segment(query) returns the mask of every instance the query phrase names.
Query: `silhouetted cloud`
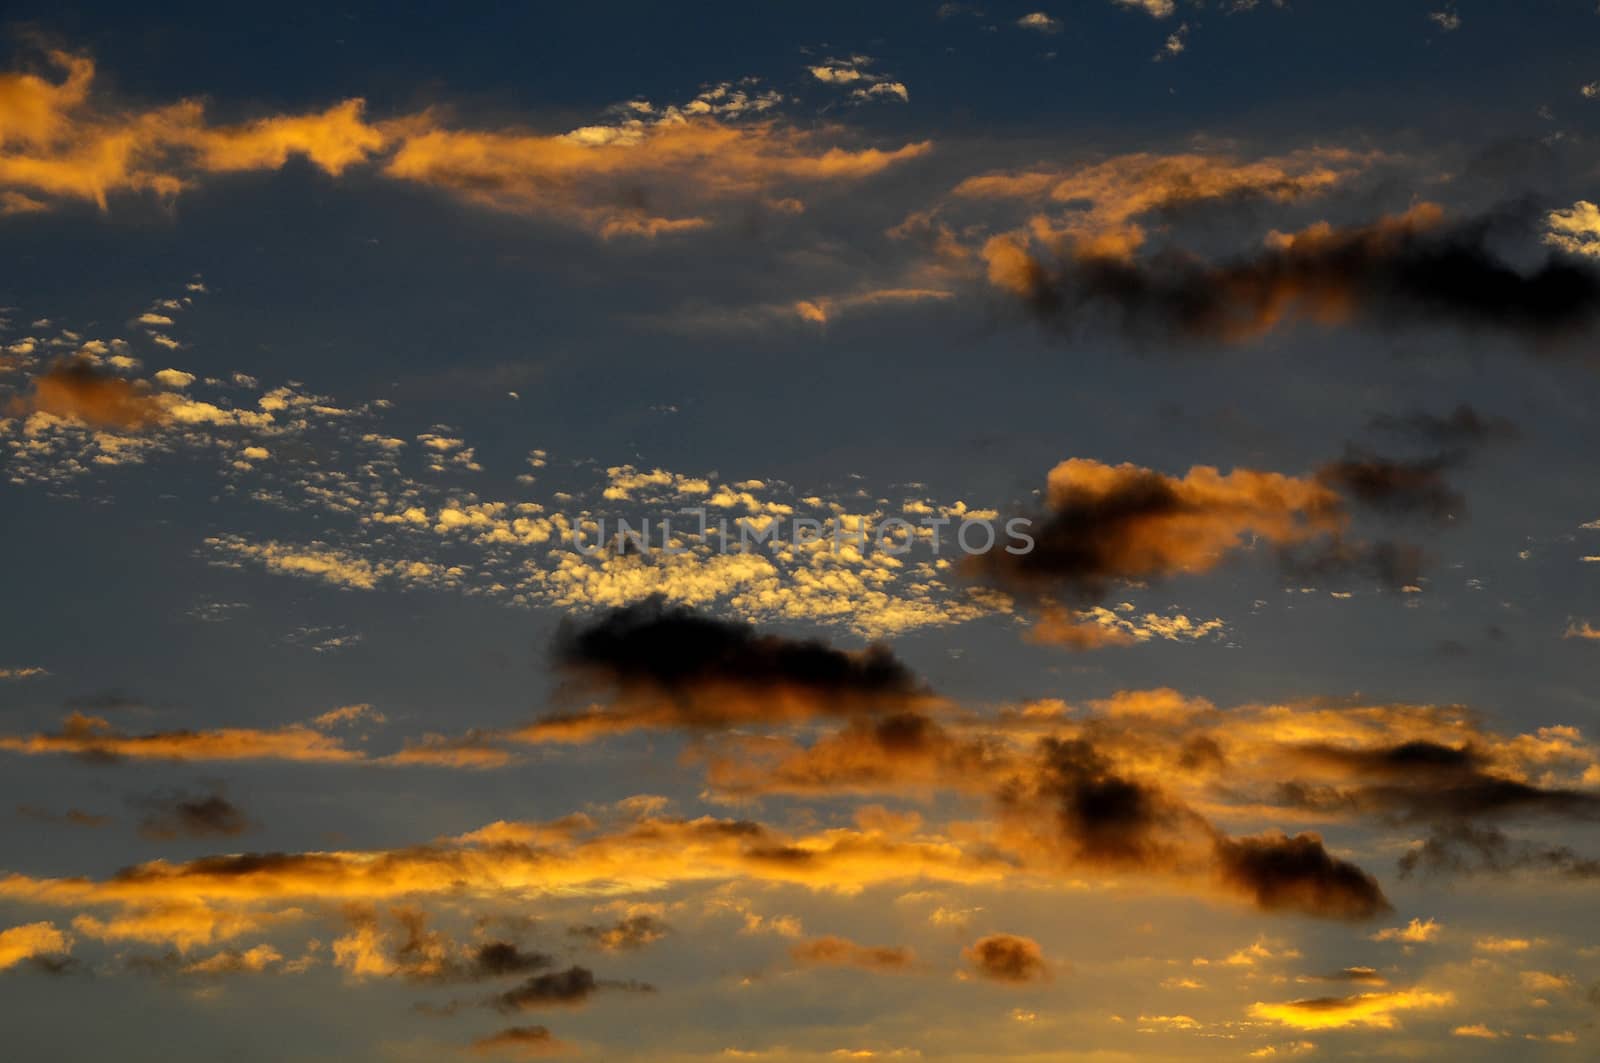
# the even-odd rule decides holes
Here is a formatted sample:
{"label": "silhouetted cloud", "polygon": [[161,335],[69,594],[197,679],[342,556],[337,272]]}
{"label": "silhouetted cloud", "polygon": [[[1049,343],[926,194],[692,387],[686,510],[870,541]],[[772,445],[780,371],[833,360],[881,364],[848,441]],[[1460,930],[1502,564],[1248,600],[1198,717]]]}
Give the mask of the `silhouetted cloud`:
{"label": "silhouetted cloud", "polygon": [[1028,531],[1035,541],[1032,551],[1013,554],[1000,549],[969,558],[969,570],[982,580],[1021,594],[1057,593],[1091,601],[1103,598],[1113,583],[1208,571],[1256,539],[1284,548],[1340,533],[1346,520],[1341,496],[1330,486],[1313,480],[1242,468],[1224,474],[1210,466],[1195,466],[1180,478],[1130,464],[1112,466],[1088,459],[1070,459],[1055,466],[1048,475],[1045,513]]}
{"label": "silhouetted cloud", "polygon": [[653,598],[610,612],[588,623],[565,623],[557,635],[553,654],[556,665],[569,679],[563,695],[598,694],[611,697],[613,704],[605,709],[548,716],[518,734],[526,740],[581,740],[600,734],[643,727],[719,728],[746,722],[780,722],[813,717],[883,712],[927,699],[927,688],[884,646],[875,644],[860,652],[841,651],[821,642],[759,633],[749,624],[713,619]]}
{"label": "silhouetted cloud", "polygon": [[629,951],[636,950],[661,939],[671,930],[664,922],[647,913],[635,913],[608,925],[583,924],[571,927],[568,932],[572,936],[586,940],[607,951]]}
{"label": "silhouetted cloud", "polygon": [[1216,843],[1217,867],[1222,878],[1231,885],[1253,896],[1258,907],[1264,910],[1291,910],[1325,917],[1364,920],[1393,910],[1375,879],[1355,865],[1332,856],[1316,834],[1303,833],[1290,837],[1278,832],[1253,837],[1219,838]]}
{"label": "silhouetted cloud", "polygon": [[1519,438],[1521,433],[1516,424],[1507,418],[1483,413],[1466,403],[1460,403],[1447,414],[1436,414],[1417,409],[1404,414],[1378,414],[1369,419],[1369,428],[1408,437],[1447,451],[1478,446],[1497,441],[1507,441]]}
{"label": "silhouetted cloud", "polygon": [[981,938],[965,949],[963,954],[973,972],[985,979],[1013,985],[1019,985],[1047,980],[1050,976],[1050,969],[1038,942],[1028,937],[1006,933],[997,933]]}
{"label": "silhouetted cloud", "polygon": [[247,815],[217,790],[207,794],[197,794],[182,790],[167,790],[129,800],[130,805],[144,813],[138,827],[140,835],[151,840],[167,841],[182,838],[232,837],[248,832],[252,825]]}
{"label": "silhouetted cloud", "polygon": [[1479,873],[1504,874],[1523,870],[1542,871],[1579,879],[1600,878],[1600,859],[1583,856],[1566,845],[1552,845],[1511,838],[1498,828],[1456,823],[1435,826],[1424,841],[1408,850],[1399,860],[1398,869],[1402,879],[1413,876],[1468,875]]}
{"label": "silhouetted cloud", "polygon": [[1576,256],[1555,252],[1530,271],[1520,271],[1490,249],[1497,230],[1514,225],[1530,231],[1529,220],[1507,212],[1448,223],[1438,206],[1426,204],[1367,225],[1337,228],[1323,222],[1294,234],[1276,234],[1261,251],[1214,263],[1175,249],[1141,256],[1079,245],[1038,252],[1015,236],[996,236],[985,249],[991,283],[1020,298],[1043,322],[1069,329],[1101,310],[1125,331],[1138,336],[1217,343],[1245,342],[1299,321],[1331,326],[1348,322],[1389,327],[1440,322],[1549,340],[1587,333],[1600,318],[1600,273]]}

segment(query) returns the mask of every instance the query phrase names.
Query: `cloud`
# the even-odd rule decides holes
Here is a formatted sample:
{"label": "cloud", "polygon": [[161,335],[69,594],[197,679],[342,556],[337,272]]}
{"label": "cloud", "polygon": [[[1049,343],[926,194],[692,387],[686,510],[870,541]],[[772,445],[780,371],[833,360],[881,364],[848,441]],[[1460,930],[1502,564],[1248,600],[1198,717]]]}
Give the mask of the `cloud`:
{"label": "cloud", "polygon": [[[1570,208],[1553,210],[1544,216],[1547,228],[1544,238],[1545,243],[1572,254],[1594,257],[1600,256],[1600,208],[1591,202],[1579,200]],[[1596,83],[1596,92],[1584,95],[1600,95],[1600,83]]]}
{"label": "cloud", "polygon": [[1422,920],[1414,918],[1404,927],[1385,928],[1371,935],[1371,940],[1380,942],[1389,941],[1397,941],[1405,943],[1424,943],[1433,941],[1437,937],[1441,926],[1433,919]]}
{"label": "cloud", "polygon": [[591,126],[556,135],[523,130],[488,131],[442,128],[426,118],[413,120],[413,129],[382,168],[384,176],[445,190],[484,207],[567,222],[608,238],[623,236],[648,237],[707,228],[721,204],[767,200],[789,188],[860,181],[928,152],[928,142],[910,143],[892,149],[839,147],[839,129],[802,130],[769,118],[740,124],[724,105],[719,115],[711,106],[632,118],[618,124]]}
{"label": "cloud", "polygon": [[205,731],[189,730],[131,734],[115,730],[105,718],[72,712],[60,732],[19,736],[0,736],[0,749],[31,755],[69,754],[96,760],[137,759],[199,760],[257,760],[268,759],[310,762],[341,762],[361,759],[361,754],[342,745],[339,741],[305,726],[293,725],[273,730],[230,728]]}
{"label": "cloud", "polygon": [[[652,237],[706,228],[719,204],[755,201],[777,189],[856,181],[927,152],[926,141],[890,149],[841,147],[842,130],[799,128],[772,117],[782,95],[729,84],[708,87],[686,104],[659,108],[634,100],[611,122],[554,133],[514,127],[489,130],[451,126],[437,108],[373,121],[358,97],[299,114],[270,114],[232,126],[211,124],[197,99],[140,109],[119,105],[94,91],[97,66],[89,57],[55,50],[47,60],[65,76],[60,82],[26,72],[0,75],[0,214],[34,213],[63,201],[88,201],[105,210],[114,194],[145,193],[170,199],[211,175],[278,170],[296,156],[335,179],[357,169],[436,189],[485,207],[573,224],[602,237]],[[906,98],[904,86],[872,74],[868,98]]]}
{"label": "cloud", "polygon": [[1218,871],[1224,880],[1253,898],[1261,910],[1289,910],[1326,917],[1365,920],[1393,910],[1375,879],[1357,866],[1329,854],[1317,834],[1303,833],[1290,837],[1278,832],[1254,837],[1218,839],[1217,846]]}
{"label": "cloud", "polygon": [[566,623],[557,634],[553,654],[556,666],[568,677],[563,697],[597,693],[614,699],[609,707],[545,717],[517,734],[526,741],[581,741],[600,735],[644,727],[721,728],[743,723],[795,721],[813,717],[881,713],[929,701],[927,689],[885,646],[875,644],[860,652],[839,651],[823,643],[760,634],[749,624],[707,617],[654,598],[608,612],[585,624]]}
{"label": "cloud", "polygon": [[585,940],[606,951],[634,951],[660,940],[670,931],[670,927],[649,913],[633,913],[609,925],[582,924],[569,928],[568,935]]}
{"label": "cloud", "polygon": [[1317,478],[1358,504],[1386,513],[1403,516],[1418,515],[1440,522],[1463,518],[1466,513],[1465,497],[1450,485],[1444,474],[1460,460],[1457,455],[1447,453],[1410,461],[1390,459],[1350,446],[1343,457],[1318,469]]}
{"label": "cloud", "polygon": [[1037,11],[1024,15],[1016,20],[1016,25],[1022,28],[1049,35],[1057,34],[1063,29],[1062,24],[1060,20],[1042,11]]}
{"label": "cloud", "polygon": [[248,817],[219,791],[201,795],[179,790],[161,791],[129,802],[146,813],[137,827],[141,836],[151,840],[168,841],[183,838],[231,837],[246,833],[252,825]]}
{"label": "cloud", "polygon": [[972,971],[981,978],[1012,985],[1035,983],[1049,980],[1051,971],[1038,942],[1028,937],[998,932],[979,939],[963,951],[963,955]]}
{"label": "cloud", "polygon": [[1261,250],[1217,263],[1177,251],[1135,257],[1124,246],[1112,249],[1055,238],[1042,255],[1016,234],[993,237],[984,249],[991,284],[1013,295],[1045,323],[1067,329],[1100,310],[1131,335],[1227,344],[1248,342],[1300,322],[1326,326],[1354,323],[1387,327],[1438,322],[1550,341],[1588,333],[1600,312],[1600,273],[1573,256],[1556,253],[1530,271],[1515,270],[1490,251],[1490,235],[1507,220],[1489,215],[1448,224],[1440,207],[1427,203],[1370,224],[1339,228],[1321,223],[1293,234],[1274,234]]}
{"label": "cloud", "polygon": [[471,1046],[473,1052],[479,1054],[508,1054],[516,1057],[527,1058],[559,1054],[566,1051],[566,1045],[552,1034],[548,1028],[542,1025],[511,1027],[474,1041]]}
{"label": "cloud", "polygon": [[1373,416],[1368,423],[1374,429],[1411,437],[1427,444],[1448,451],[1467,449],[1492,442],[1518,439],[1521,433],[1516,424],[1508,419],[1483,413],[1466,403],[1460,403],[1447,414],[1436,414],[1421,410],[1413,410],[1403,415],[1382,414]]}
{"label": "cloud", "polygon": [[1396,1012],[1447,1007],[1456,1001],[1453,993],[1414,989],[1387,992],[1376,992],[1344,997],[1311,998],[1281,1003],[1253,1003],[1249,1009],[1251,1017],[1305,1030],[1363,1027],[1388,1030],[1397,1027]]}
{"label": "cloud", "polygon": [[1138,645],[1158,638],[1169,641],[1195,641],[1224,634],[1227,625],[1222,619],[1198,620],[1181,613],[1165,615],[1155,613],[1137,614],[1125,603],[1114,610],[1099,606],[1086,610],[1065,610],[1053,607],[1042,610],[1039,619],[1027,630],[1026,640],[1036,644],[1057,646],[1079,651]]}
{"label": "cloud", "polygon": [[1562,635],[1562,639],[1600,640],[1600,630],[1590,621],[1570,620]]}
{"label": "cloud", "polygon": [[1130,153],[1065,168],[1041,166],[1023,170],[990,172],[962,180],[939,210],[944,212],[970,204],[1022,202],[1040,211],[1029,219],[1025,232],[1001,237],[982,255],[989,265],[991,283],[1013,289],[1031,269],[1025,257],[1006,256],[1007,251],[1024,251],[1030,240],[1071,249],[1084,256],[1129,257],[1149,239],[1148,226],[1202,205],[1214,206],[1245,202],[1291,204],[1318,197],[1336,189],[1381,160],[1381,156],[1336,148],[1314,148],[1248,160],[1226,152]]}
{"label": "cloud", "polygon": [[[481,832],[400,850],[224,854],[184,862],[153,861],[128,867],[105,879],[40,879],[18,874],[0,875],[0,897],[39,904],[78,908],[111,907],[111,919],[80,915],[73,925],[90,936],[132,940],[174,941],[186,947],[257,930],[266,922],[302,916],[295,903],[368,904],[458,895],[464,884],[484,893],[608,896],[677,884],[738,880],[780,882],[850,894],[872,884],[925,880],[958,883],[994,882],[1016,865],[987,847],[934,838],[898,839],[867,831],[833,830],[794,836],[752,821],[706,818],[694,820],[644,818],[605,832],[586,822],[557,821],[549,824],[495,824]],[[361,916],[338,949],[346,968],[363,975],[391,975],[405,968],[374,916]],[[418,943],[417,956],[445,956],[409,915],[402,922]]]}
{"label": "cloud", "polygon": [[1526,870],[1544,871],[1575,879],[1600,879],[1600,858],[1583,856],[1568,846],[1543,844],[1513,839],[1497,828],[1474,826],[1465,822],[1436,825],[1424,841],[1407,850],[1399,860],[1398,867],[1402,879],[1420,873],[1425,876],[1468,875],[1480,873],[1505,874]]}
{"label": "cloud", "polygon": [[0,932],[0,971],[10,969],[25,961],[67,953],[72,948],[72,937],[49,922],[36,922],[9,928]]}
{"label": "cloud", "polygon": [[584,1005],[590,997],[602,989],[623,989],[639,992],[653,992],[653,987],[635,982],[613,982],[597,980],[590,969],[574,965],[563,970],[534,975],[518,985],[493,997],[489,1004],[503,1012],[512,1013],[557,1006],[576,1007]]}
{"label": "cloud", "polygon": [[[1300,796],[1313,802],[1332,798],[1364,811],[1396,815],[1412,821],[1447,822],[1511,815],[1544,815],[1589,820],[1600,817],[1600,794],[1572,786],[1543,786],[1517,778],[1494,763],[1489,752],[1469,744],[1458,746],[1421,738],[1392,744],[1365,747],[1309,742],[1291,748],[1291,758],[1349,780],[1332,793],[1303,791]],[[1584,754],[1576,748],[1559,751],[1558,757],[1582,758]],[[1297,800],[1296,794],[1284,794],[1289,801]],[[1558,741],[1568,736],[1551,736]]]}
{"label": "cloud", "polygon": [[1077,457],[1058,464],[1048,474],[1045,513],[1028,531],[1035,541],[1033,551],[1019,555],[997,550],[970,559],[972,572],[1008,590],[1032,593],[1057,592],[1092,601],[1103,597],[1114,583],[1208,571],[1255,539],[1283,548],[1340,532],[1346,520],[1339,494],[1319,481],[1241,468],[1225,474],[1211,466],[1195,466],[1180,478],[1130,464],[1112,465]]}
{"label": "cloud", "polygon": [[138,384],[100,370],[84,359],[60,362],[34,378],[32,394],[12,398],[7,411],[11,416],[24,417],[34,413],[42,413],[99,427],[136,431],[166,420],[168,414],[158,398]]}
{"label": "cloud", "polygon": [[1175,0],[1114,0],[1118,5],[1123,7],[1142,11],[1156,18],[1164,18],[1171,17],[1176,11]]}
{"label": "cloud", "polygon": [[106,210],[111,194],[136,192],[172,197],[191,185],[196,174],[281,168],[293,154],[336,176],[384,146],[385,135],[362,119],[363,101],[349,99],[320,113],[273,116],[237,126],[209,126],[201,102],[189,100],[143,110],[119,108],[93,96],[96,64],[87,56],[52,50],[46,58],[65,78],[58,82],[30,73],[0,73],[0,189],[37,209],[51,200],[83,200]]}
{"label": "cloud", "polygon": [[839,936],[826,936],[797,942],[790,947],[790,958],[800,966],[819,966],[852,967],[865,970],[889,973],[902,973],[911,969],[916,961],[915,953],[909,948],[897,946],[864,946]]}

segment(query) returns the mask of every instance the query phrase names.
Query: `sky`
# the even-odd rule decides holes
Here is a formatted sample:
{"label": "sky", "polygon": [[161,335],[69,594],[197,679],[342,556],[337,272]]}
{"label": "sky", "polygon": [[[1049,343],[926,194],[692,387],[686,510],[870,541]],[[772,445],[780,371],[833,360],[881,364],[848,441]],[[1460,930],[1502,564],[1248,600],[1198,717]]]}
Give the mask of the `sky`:
{"label": "sky", "polygon": [[6,1059],[764,1061],[1586,1060],[1600,1052],[1600,711],[1600,506],[1591,459],[1600,446],[1600,17],[1591,1],[1104,0],[1031,4],[337,5],[15,3],[0,18],[0,578],[0,1019]]}

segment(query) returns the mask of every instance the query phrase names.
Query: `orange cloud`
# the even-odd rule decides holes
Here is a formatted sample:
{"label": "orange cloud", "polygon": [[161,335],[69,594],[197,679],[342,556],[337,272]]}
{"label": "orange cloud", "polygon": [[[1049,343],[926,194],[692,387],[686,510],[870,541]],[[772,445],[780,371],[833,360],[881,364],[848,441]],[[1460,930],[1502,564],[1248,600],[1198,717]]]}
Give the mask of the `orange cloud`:
{"label": "orange cloud", "polygon": [[900,973],[910,969],[915,963],[915,954],[909,947],[865,946],[838,936],[825,936],[799,942],[790,947],[790,955],[794,962],[803,966],[845,966],[880,972]]}
{"label": "orange cloud", "polygon": [[106,210],[111,193],[148,192],[170,197],[188,187],[196,173],[281,168],[291,155],[301,155],[334,176],[383,147],[386,136],[362,120],[362,100],[350,100],[317,114],[272,116],[241,126],[209,126],[201,102],[185,101],[145,110],[120,109],[91,96],[97,67],[89,57],[53,50],[47,59],[66,76],[60,83],[32,74],[0,73],[0,186],[16,195],[32,193],[58,199],[87,200]]}
{"label": "orange cloud", "polygon": [[346,748],[339,741],[309,727],[294,725],[274,730],[229,728],[206,731],[169,731],[137,735],[116,731],[106,719],[72,712],[59,733],[24,736],[0,736],[0,749],[27,754],[70,754],[93,758],[113,759],[120,758],[186,760],[286,760],[308,762],[342,762],[362,759],[362,753]]}
{"label": "orange cloud", "polygon": [[167,416],[159,398],[140,385],[101,371],[84,361],[65,361],[57,364],[33,379],[34,389],[30,395],[13,398],[7,411],[13,416],[24,416],[38,412],[99,427],[127,430],[137,430],[165,420]]}
{"label": "orange cloud", "polygon": [[1314,148],[1249,161],[1225,154],[1181,153],[1177,154],[1133,153],[1070,169],[1036,169],[986,174],[963,180],[951,193],[956,200],[1010,200],[1060,205],[1064,212],[1054,217],[1037,216],[1030,226],[1035,235],[1052,243],[1070,241],[1081,253],[1126,258],[1146,240],[1145,230],[1131,219],[1196,203],[1256,197],[1286,204],[1321,195],[1372,165],[1377,156],[1340,149]]}
{"label": "orange cloud", "polygon": [[657,236],[706,228],[719,204],[731,201],[791,203],[790,187],[858,181],[928,152],[927,141],[889,149],[841,147],[839,129],[801,129],[765,115],[782,97],[755,96],[724,86],[709,89],[685,106],[658,109],[639,102],[624,121],[554,133],[518,128],[491,131],[449,127],[435,110],[371,122],[359,97],[302,114],[272,114],[237,125],[212,125],[197,99],[144,109],[121,107],[93,93],[97,67],[90,57],[55,50],[47,58],[64,76],[59,82],[30,73],[0,73],[0,214],[47,210],[51,200],[83,200],[106,209],[112,193],[145,192],[171,198],[205,175],[279,169],[298,156],[335,178],[371,162],[383,176],[442,190],[484,207],[569,222],[604,238]]}
{"label": "orange cloud", "polygon": [[963,954],[974,973],[988,980],[1017,985],[1048,980],[1050,976],[1050,967],[1038,942],[1030,938],[1012,934],[1000,933],[983,937],[964,950]]}
{"label": "orange cloud", "polygon": [[1347,521],[1339,494],[1317,480],[1243,468],[1224,474],[1211,466],[1194,466],[1183,476],[1172,476],[1127,463],[1113,466],[1089,459],[1073,458],[1056,465],[1048,474],[1045,518],[1029,529],[1036,543],[1031,553],[1017,554],[995,551],[972,559],[972,570],[1008,588],[1023,590],[1058,589],[1092,598],[1102,596],[1112,582],[1208,571],[1255,540],[1284,547],[1339,533]]}
{"label": "orange cloud", "polygon": [[34,957],[64,953],[71,950],[72,938],[49,922],[38,922],[9,928],[0,932],[0,971],[6,970]]}
{"label": "orange cloud", "polygon": [[516,1058],[535,1058],[560,1054],[566,1051],[566,1044],[558,1039],[543,1024],[508,1028],[474,1041],[471,1046],[472,1052],[482,1055],[506,1055]]}

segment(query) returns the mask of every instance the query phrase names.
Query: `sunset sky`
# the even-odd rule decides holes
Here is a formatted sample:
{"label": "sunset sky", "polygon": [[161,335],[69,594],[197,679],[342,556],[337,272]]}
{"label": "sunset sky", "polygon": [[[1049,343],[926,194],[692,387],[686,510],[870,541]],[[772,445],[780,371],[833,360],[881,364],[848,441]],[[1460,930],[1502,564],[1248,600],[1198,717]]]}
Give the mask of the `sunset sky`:
{"label": "sunset sky", "polygon": [[1592,0],[1077,0],[1043,8],[993,3],[169,6],[12,1],[0,17],[0,780],[0,1060],[348,1063],[451,1060],[760,1061],[1590,1060],[1600,1056],[1600,207],[1600,16]]}

